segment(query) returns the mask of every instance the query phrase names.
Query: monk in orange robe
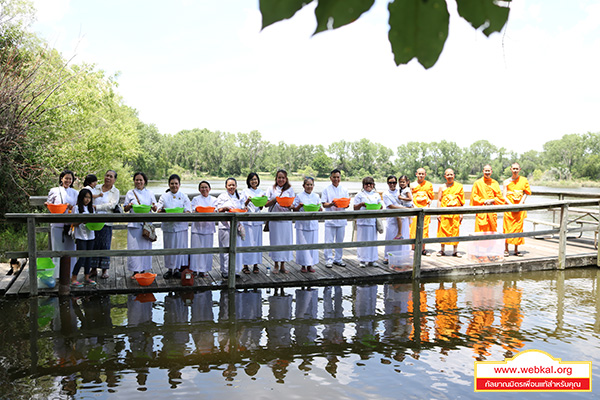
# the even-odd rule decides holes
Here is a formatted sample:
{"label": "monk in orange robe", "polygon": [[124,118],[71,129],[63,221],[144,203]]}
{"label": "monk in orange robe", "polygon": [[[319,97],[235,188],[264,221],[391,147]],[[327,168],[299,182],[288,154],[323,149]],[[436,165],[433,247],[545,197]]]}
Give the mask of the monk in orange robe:
{"label": "monk in orange robe", "polygon": [[[491,166],[489,164],[484,166],[483,171],[483,177],[476,181],[473,186],[470,201],[470,206],[477,206],[500,205],[505,204],[504,197],[497,181],[491,178],[492,172]],[[484,214],[477,214],[475,224],[475,232],[497,232],[497,213],[486,213]]]}
{"label": "monk in orange robe", "polygon": [[[515,163],[511,165],[512,177],[504,181],[503,189],[505,197],[510,204],[524,204],[526,197],[532,194],[528,180],[524,177],[520,177],[519,174],[521,169],[519,163]],[[523,227],[524,221],[527,216],[527,211],[522,211],[518,212],[505,212],[503,219],[503,233],[518,233],[523,232]],[[525,243],[524,237],[512,238],[506,239],[505,246],[505,256],[509,256],[509,244],[515,245],[515,256],[523,256],[518,250],[518,246]]]}
{"label": "monk in orange robe", "polygon": [[[417,180],[416,182],[412,182],[410,186],[412,191],[414,207],[422,208],[429,207],[431,202],[434,198],[433,184],[425,180],[426,174],[426,170],[423,168],[419,168],[416,173]],[[424,225],[423,238],[428,238],[429,234],[430,216],[426,215],[424,218]],[[416,236],[416,217],[414,217],[410,227],[410,237],[414,239]],[[422,250],[422,254],[427,255],[425,248],[425,244],[423,244]]]}
{"label": "monk in orange robe", "polygon": [[[446,169],[444,176],[446,179],[446,183],[440,187],[438,195],[439,207],[459,207],[464,206],[465,202],[463,185],[454,181],[455,175],[453,169]],[[459,236],[460,225],[464,215],[448,215],[438,216],[438,228],[437,237],[452,237]],[[441,250],[436,255],[444,257],[446,244],[454,246],[453,256],[458,257],[462,256],[457,252],[458,242],[449,242],[445,243],[441,243]]]}

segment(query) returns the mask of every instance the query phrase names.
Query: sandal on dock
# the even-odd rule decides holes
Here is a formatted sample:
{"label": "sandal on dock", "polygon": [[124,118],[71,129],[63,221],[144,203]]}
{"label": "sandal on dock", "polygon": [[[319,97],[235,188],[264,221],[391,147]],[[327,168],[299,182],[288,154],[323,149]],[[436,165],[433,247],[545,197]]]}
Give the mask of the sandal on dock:
{"label": "sandal on dock", "polygon": [[440,252],[439,250],[436,254],[438,257],[445,256],[445,252],[444,252],[440,250]]}
{"label": "sandal on dock", "polygon": [[457,252],[455,252],[451,255],[454,257],[460,258],[463,256]]}
{"label": "sandal on dock", "polygon": [[312,266],[308,266],[307,269],[308,272],[310,273],[314,273],[316,272],[313,268]]}
{"label": "sandal on dock", "polygon": [[243,273],[246,274],[250,274],[251,272],[249,268],[247,267],[249,266],[244,266],[242,270]]}
{"label": "sandal on dock", "polygon": [[304,273],[308,272],[307,271],[306,266],[302,266],[301,268],[301,272]]}
{"label": "sandal on dock", "polygon": [[259,273],[259,269],[257,265],[256,264],[253,268],[253,272],[254,274],[258,274]]}

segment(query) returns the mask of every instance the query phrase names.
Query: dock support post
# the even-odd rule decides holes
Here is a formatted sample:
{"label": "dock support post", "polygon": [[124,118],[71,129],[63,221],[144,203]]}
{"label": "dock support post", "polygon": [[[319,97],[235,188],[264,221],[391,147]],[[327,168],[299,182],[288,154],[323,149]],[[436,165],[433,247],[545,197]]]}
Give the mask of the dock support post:
{"label": "dock support post", "polygon": [[30,352],[31,374],[34,375],[37,369],[38,359],[38,349],[37,345],[38,339],[38,298],[31,297],[29,300],[29,309],[30,331]]}
{"label": "dock support post", "polygon": [[600,205],[599,207],[599,211],[598,226],[596,231],[594,234],[594,244],[597,250],[597,266],[600,267],[600,244],[599,246],[600,238]]}
{"label": "dock support post", "polygon": [[559,232],[559,241],[558,264],[558,269],[561,270],[565,269],[566,265],[566,246],[567,234],[568,212],[569,207],[568,204],[563,204],[561,207],[561,218]]}
{"label": "dock support post", "polygon": [[414,332],[413,339],[416,348],[419,349],[421,348],[421,309],[421,296],[420,298],[421,284],[418,278],[413,280],[412,285],[412,298],[413,332]]}
{"label": "dock support post", "polygon": [[424,220],[424,212],[421,208],[420,211],[416,218],[416,229],[414,249],[413,262],[412,279],[420,279],[420,272],[422,249],[423,242]]}
{"label": "dock support post", "polygon": [[230,223],[230,231],[228,266],[228,289],[235,289],[236,271],[237,240],[237,217],[233,213]]}
{"label": "dock support post", "polygon": [[38,296],[37,273],[37,252],[36,241],[35,222],[35,218],[29,217],[27,220],[28,240],[29,274],[30,292],[30,296]]}

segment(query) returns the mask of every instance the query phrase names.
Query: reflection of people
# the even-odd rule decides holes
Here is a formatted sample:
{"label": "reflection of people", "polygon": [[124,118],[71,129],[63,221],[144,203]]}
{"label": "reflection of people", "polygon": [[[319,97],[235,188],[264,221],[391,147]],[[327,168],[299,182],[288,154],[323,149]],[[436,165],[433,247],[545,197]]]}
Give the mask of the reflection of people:
{"label": "reflection of people", "polygon": [[[470,200],[470,206],[484,206],[504,204],[504,199],[498,183],[497,181],[491,178],[492,174],[492,167],[488,164],[483,167],[483,177],[476,181],[473,185]],[[497,213],[486,213],[484,214],[476,214],[475,228],[475,232],[496,232],[497,228]]]}
{"label": "reflection of people", "polygon": [[523,321],[523,315],[521,312],[521,305],[522,289],[516,288],[516,283],[512,285],[508,283],[505,283],[503,291],[503,307],[501,311],[501,318],[500,322],[502,329],[501,335],[502,339],[502,347],[506,350],[505,357],[507,358],[512,357],[514,353],[519,351],[524,345],[523,341],[519,337],[519,333],[522,321]]}
{"label": "reflection of people", "polygon": [[[521,169],[519,163],[513,163],[511,167],[512,177],[504,181],[503,189],[504,195],[508,202],[515,205],[524,204],[527,196],[532,194],[527,178],[519,176]],[[527,211],[519,211],[515,212],[505,212],[503,218],[503,233],[518,233],[523,232],[523,227],[524,221],[527,216]],[[523,237],[509,238],[505,240],[505,256],[509,256],[509,244],[515,245],[515,255],[519,256],[523,255],[518,251],[518,245],[522,245],[526,242]]]}
{"label": "reflection of people", "polygon": [[[304,221],[295,221],[296,235],[296,244],[311,244],[318,243],[318,220],[308,220]],[[319,195],[313,192],[314,184],[314,179],[310,177],[306,177],[303,184],[304,192],[298,194],[295,199],[292,207],[294,211],[303,211],[303,205],[319,205],[319,210],[321,202]],[[308,250],[296,250],[296,263],[301,265],[301,273],[311,272],[310,273],[316,272],[313,268],[319,261],[319,254],[318,249],[312,249]]]}
{"label": "reflection of people", "polygon": [[[191,213],[191,203],[187,194],[180,191],[180,177],[176,174],[172,174],[168,180],[169,189],[161,196],[157,204],[158,212],[165,212],[166,209],[173,208],[183,208],[184,213]],[[183,249],[188,247],[188,222],[162,222],[163,242],[164,249]],[[167,271],[163,275],[164,280],[172,278],[177,279],[181,279],[181,272],[189,266],[189,256],[186,254],[178,254],[174,255],[164,255],[164,266]]]}
{"label": "reflection of people", "polygon": [[[366,204],[381,204],[382,200],[380,195],[375,189],[375,182],[371,176],[363,178],[362,183],[363,189],[354,197],[354,210],[366,210]],[[356,220],[357,227],[356,234],[357,241],[373,241],[377,240],[377,235],[376,218],[360,218]],[[377,246],[371,246],[369,247],[359,247],[356,249],[360,267],[373,266],[378,258]]]}
{"label": "reflection of people", "polygon": [[[325,211],[331,211],[336,212],[345,210],[345,208],[335,206],[334,199],[349,198],[348,191],[340,185],[341,177],[341,171],[335,168],[330,175],[331,185],[327,186],[322,192],[321,199]],[[348,222],[344,219],[338,219],[334,220],[325,220],[325,243],[340,243],[344,241],[345,229]],[[347,266],[342,258],[343,252],[342,247],[335,250],[335,256],[333,249],[325,249],[324,254],[327,268],[332,268],[334,264],[343,267]]]}
{"label": "reflection of people", "polygon": [[213,331],[209,328],[204,328],[201,322],[212,322],[214,318],[213,309],[212,291],[209,290],[196,293],[195,291],[191,307],[191,316],[190,320],[193,328],[190,332],[195,343],[197,354],[210,354],[214,349],[214,336]]}
{"label": "reflection of people", "polygon": [[[342,319],[343,317],[342,287],[338,286],[333,287],[333,297],[332,295],[332,287],[328,286],[323,289],[323,318],[324,318],[322,335],[324,344],[334,349],[336,345],[339,345],[345,342],[343,332],[344,334],[345,325]],[[337,356],[328,351],[327,356],[328,363],[325,368],[335,379],[337,370],[337,364],[339,360]],[[334,319],[338,321],[327,321]]]}
{"label": "reflection of people", "polygon": [[262,331],[262,327],[256,323],[262,320],[262,291],[255,289],[254,290],[241,292],[239,296],[240,301],[239,305],[240,309],[240,320],[247,321],[252,321],[252,323],[243,327],[240,333],[240,346],[246,350],[254,350],[259,348]]}
{"label": "reflection of people", "polygon": [[[188,310],[182,299],[181,295],[169,293],[164,300],[164,319],[165,331],[163,335],[163,346],[160,352],[159,357],[169,360],[176,360],[180,359],[186,355],[186,344],[189,339],[189,335],[186,324],[188,320]],[[168,380],[174,390],[181,382],[182,375],[180,369],[173,367],[168,370]]]}
{"label": "reflection of people", "polygon": [[[152,211],[156,211],[156,199],[154,193],[145,187],[148,181],[147,176],[142,172],[136,172],[133,177],[134,184],[135,188],[127,192],[124,201],[124,212],[132,212],[133,205],[146,205],[151,206]],[[152,242],[143,237],[142,226],[142,222],[128,222],[127,250],[152,250]],[[152,256],[129,256],[127,266],[128,270],[134,274],[140,272],[152,269]]]}
{"label": "reflection of people", "polygon": [[[268,318],[269,322],[266,329],[268,341],[267,346],[270,350],[290,348],[291,344],[291,326],[290,321],[292,313],[292,296],[284,294],[284,289],[281,288],[279,294],[275,288],[274,295],[269,297],[269,311]],[[287,373],[287,367],[291,361],[283,358],[278,358],[268,362],[278,383],[284,383],[284,379]]]}
{"label": "reflection of people", "polygon": [[[450,288],[446,288],[442,282],[436,292],[436,308],[435,331],[435,337],[437,340],[448,341],[452,338],[457,337],[460,328],[459,317],[457,307],[457,300],[458,296],[456,283],[454,281]],[[442,353],[447,354],[449,348],[443,348]]]}
{"label": "reflection of people", "polygon": [[408,303],[408,312],[414,314],[410,321],[412,326],[412,330],[410,336],[410,340],[419,340],[418,338],[415,338],[415,324],[418,323],[420,328],[420,339],[421,343],[429,342],[429,331],[427,325],[427,320],[426,316],[427,308],[427,295],[424,284],[421,284],[419,291],[419,302],[420,320],[416,323],[414,317],[415,312],[413,299],[415,295],[411,293],[411,297]]}
{"label": "reflection of people", "polygon": [[[446,181],[439,189],[438,197],[439,207],[462,207],[465,203],[463,185],[454,181],[455,175],[453,169],[447,169],[444,174]],[[464,215],[450,214],[438,215],[438,237],[454,237],[459,236],[460,226]],[[445,244],[454,245],[454,251],[452,255],[456,257],[461,257],[457,251],[458,247],[458,242],[441,243],[441,249],[437,256],[445,256]]]}
{"label": "reflection of people", "polygon": [[356,326],[356,338],[360,341],[365,341],[367,342],[375,340],[374,336],[375,326],[374,319],[370,317],[376,316],[377,285],[369,285],[365,286],[355,286],[355,300],[353,309],[354,315],[357,319]]}
{"label": "reflection of people", "polygon": [[479,361],[485,360],[486,356],[490,355],[489,349],[495,341],[496,330],[493,326],[494,322],[494,309],[498,305],[501,286],[494,283],[476,283],[472,284],[468,284],[466,290],[466,300],[472,308],[472,317],[467,328],[466,333],[468,340],[472,343],[473,351],[476,353],[475,358]]}
{"label": "reflection of people", "polygon": [[412,301],[412,284],[385,284],[383,288],[384,296],[384,308],[386,316],[384,323],[384,334],[385,340],[392,342],[401,341],[405,341],[409,338],[412,328],[408,323],[408,318],[405,317],[408,312],[408,307],[409,301]]}
{"label": "reflection of people", "polygon": [[[426,170],[423,168],[419,168],[416,172],[417,181],[412,182],[410,186],[412,190],[413,200],[414,206],[420,208],[429,207],[434,197],[433,187],[431,183],[425,180],[426,174]],[[429,234],[430,216],[425,214],[424,219],[423,238],[428,238]],[[414,217],[410,227],[410,238],[416,238],[416,223],[417,217]],[[422,254],[426,256],[425,244],[422,245]]]}
{"label": "reflection of people", "polygon": [[297,323],[294,331],[295,335],[296,344],[301,346],[314,344],[317,337],[317,330],[315,325],[304,322],[301,320],[308,319],[314,320],[317,318],[318,302],[318,290],[308,288],[306,289],[297,289],[295,293],[296,294],[295,309],[295,320],[300,322]]}
{"label": "reflection of people", "polygon": [[[154,341],[150,328],[152,324],[152,301],[143,302],[135,295],[128,294],[127,303],[127,319],[129,347],[129,352],[128,356],[136,360],[149,360],[154,358],[156,354],[153,349]],[[150,370],[146,367],[137,369],[137,381],[140,386],[144,387]]]}

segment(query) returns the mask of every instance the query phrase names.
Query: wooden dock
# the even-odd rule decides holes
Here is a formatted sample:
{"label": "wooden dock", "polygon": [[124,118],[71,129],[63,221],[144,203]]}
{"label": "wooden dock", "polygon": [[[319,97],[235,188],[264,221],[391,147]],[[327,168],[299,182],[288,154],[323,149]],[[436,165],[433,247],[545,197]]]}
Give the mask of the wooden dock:
{"label": "wooden dock", "polygon": [[[380,247],[378,265],[364,268],[359,267],[356,255],[356,249],[346,249],[343,254],[347,267],[326,268],[322,251],[315,273],[301,273],[300,268],[295,262],[285,263],[289,274],[265,274],[265,269],[268,264],[273,268],[273,262],[265,252],[259,274],[242,274],[236,281],[236,289],[275,287],[293,287],[322,286],[412,281],[412,266],[392,267],[381,264],[384,249]],[[505,273],[557,269],[559,246],[559,239],[540,239],[526,238],[526,244],[520,247],[523,257],[510,256],[499,262],[476,263],[466,255],[466,244],[458,249],[463,258],[452,257],[448,247],[447,256],[441,257],[436,256],[439,245],[427,245],[428,255],[421,258],[421,279],[429,279],[439,277],[455,277],[478,274]],[[161,275],[165,272],[162,256],[154,256],[152,270],[157,276],[155,282],[149,286],[140,286],[132,277],[126,267],[126,257],[117,256],[112,257],[108,280],[98,279],[98,285],[71,289],[71,295],[110,294],[164,292],[187,290],[217,290],[228,289],[227,281],[222,279],[219,268],[218,254],[214,254],[213,269],[206,278],[196,278],[193,287],[183,287],[177,279],[164,280]],[[591,238],[568,239],[566,253],[566,268],[597,266],[598,253]],[[2,280],[5,286],[1,289],[6,297],[26,297],[30,295],[28,266],[27,264],[15,278]],[[58,288],[50,289],[39,287],[38,295],[58,295]]]}

